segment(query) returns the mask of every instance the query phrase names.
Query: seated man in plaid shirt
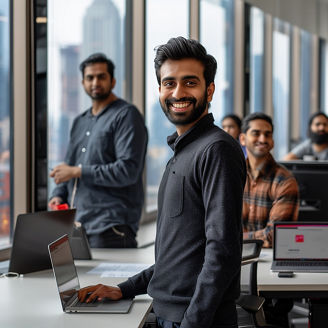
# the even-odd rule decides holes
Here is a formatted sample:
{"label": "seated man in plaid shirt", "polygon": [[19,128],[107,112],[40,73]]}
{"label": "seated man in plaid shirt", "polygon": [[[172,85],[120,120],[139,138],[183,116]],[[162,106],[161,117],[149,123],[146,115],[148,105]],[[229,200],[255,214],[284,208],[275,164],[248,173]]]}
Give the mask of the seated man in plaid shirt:
{"label": "seated man in plaid shirt", "polygon": [[[273,126],[272,119],[264,113],[252,113],[243,120],[240,141],[242,145],[246,146],[247,156],[246,167],[247,165],[247,176],[243,199],[243,239],[260,239],[264,241],[263,247],[272,247],[273,231],[273,221],[297,220],[299,203],[299,197],[298,186],[296,180],[290,172],[281,165],[277,164],[270,152],[274,145],[273,136]],[[267,300],[264,307],[266,318],[269,323],[277,323],[288,328],[288,313],[293,305],[293,301],[288,299],[280,299],[278,300]]]}
{"label": "seated man in plaid shirt", "polygon": [[272,247],[273,221],[288,221],[297,220],[299,203],[299,197],[298,186],[296,180],[290,172],[282,166],[276,163],[270,152],[274,145],[273,136],[273,126],[272,119],[264,113],[252,113],[243,119],[242,130],[240,137],[241,144],[246,146],[247,156],[247,178],[244,191],[243,206],[243,217],[244,239],[260,239],[264,241],[263,247]]}

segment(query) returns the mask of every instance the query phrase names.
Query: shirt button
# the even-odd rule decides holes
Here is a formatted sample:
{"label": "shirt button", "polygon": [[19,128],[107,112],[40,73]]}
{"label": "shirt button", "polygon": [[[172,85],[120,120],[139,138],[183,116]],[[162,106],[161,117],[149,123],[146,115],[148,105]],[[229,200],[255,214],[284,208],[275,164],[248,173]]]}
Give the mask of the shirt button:
{"label": "shirt button", "polygon": [[173,158],[172,163],[175,163],[176,162],[176,158]]}
{"label": "shirt button", "polygon": [[89,136],[90,134],[90,132],[88,130],[86,133],[86,136]]}
{"label": "shirt button", "polygon": [[81,151],[84,153],[85,151],[86,153],[86,148],[84,146]]}

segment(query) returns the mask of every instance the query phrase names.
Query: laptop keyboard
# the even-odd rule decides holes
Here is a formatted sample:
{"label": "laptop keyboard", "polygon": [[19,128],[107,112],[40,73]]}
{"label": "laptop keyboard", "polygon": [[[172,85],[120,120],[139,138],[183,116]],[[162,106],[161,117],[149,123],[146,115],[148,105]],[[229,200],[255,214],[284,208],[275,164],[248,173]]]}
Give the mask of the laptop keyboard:
{"label": "laptop keyboard", "polygon": [[83,302],[78,301],[74,306],[75,307],[95,307],[99,305],[99,302],[96,300],[93,301],[89,303]]}
{"label": "laptop keyboard", "polygon": [[313,267],[318,266],[328,267],[328,263],[320,261],[303,262],[287,261],[278,261],[276,262],[278,266],[292,266],[296,267],[305,266],[309,266]]}
{"label": "laptop keyboard", "polygon": [[80,302],[78,299],[69,307],[94,307],[98,306],[100,302],[99,303],[97,299],[95,299],[92,301],[88,303],[84,302]]}

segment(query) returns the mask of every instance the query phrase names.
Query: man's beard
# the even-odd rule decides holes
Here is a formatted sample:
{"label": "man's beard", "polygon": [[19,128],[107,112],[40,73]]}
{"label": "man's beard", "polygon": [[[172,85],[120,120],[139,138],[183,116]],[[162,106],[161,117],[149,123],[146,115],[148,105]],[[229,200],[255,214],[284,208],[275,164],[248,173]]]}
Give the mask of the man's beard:
{"label": "man's beard", "polygon": [[328,143],[328,133],[325,133],[321,134],[310,131],[309,132],[309,136],[312,142],[319,145],[323,144]]}
{"label": "man's beard", "polygon": [[89,93],[88,91],[88,94],[92,100],[106,100],[110,95],[112,90],[110,89],[109,91],[98,94],[97,93],[94,97],[91,92]]}
{"label": "man's beard", "polygon": [[[170,122],[176,125],[186,125],[196,121],[199,119],[206,109],[208,105],[207,98],[207,93],[205,92],[204,96],[197,105],[197,99],[193,97],[184,97],[179,99],[173,98],[166,99],[164,105],[160,100],[160,104],[164,113]],[[192,110],[187,112],[180,112],[182,113],[177,112],[171,113],[170,105],[175,102],[191,102],[194,106]]]}

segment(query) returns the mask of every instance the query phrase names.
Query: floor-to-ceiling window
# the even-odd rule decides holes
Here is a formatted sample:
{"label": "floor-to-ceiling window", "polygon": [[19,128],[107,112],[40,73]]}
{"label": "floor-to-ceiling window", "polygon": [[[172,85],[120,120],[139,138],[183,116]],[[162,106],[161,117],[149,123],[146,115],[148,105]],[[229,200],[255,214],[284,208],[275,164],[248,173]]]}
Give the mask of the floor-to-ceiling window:
{"label": "floor-to-ceiling window", "polygon": [[281,159],[288,152],[289,136],[290,98],[290,38],[291,28],[289,24],[280,20],[275,18],[274,20],[273,35],[273,80],[273,112],[275,129],[274,134],[275,145],[274,150],[275,159]]}
{"label": "floor-to-ceiling window", "polygon": [[[44,44],[43,58],[37,58],[37,63],[44,61],[44,65],[40,68],[39,77],[42,78],[42,71],[46,72],[45,90],[47,97],[40,105],[46,106],[47,110],[47,165],[48,175],[51,168],[63,161],[68,144],[70,127],[74,118],[91,106],[91,101],[85,93],[81,84],[82,77],[78,65],[91,54],[101,52],[111,59],[115,65],[115,70],[114,74],[117,82],[113,92],[118,96],[126,99],[128,94],[125,68],[126,64],[126,17],[128,4],[132,1],[114,0],[81,0],[77,2],[73,0],[47,0],[47,35]],[[53,179],[48,179],[47,186],[49,196],[54,187]],[[35,54],[38,56],[38,47]],[[48,194],[41,189],[44,195]]]}
{"label": "floor-to-ceiling window", "polygon": [[300,105],[299,111],[300,119],[300,135],[301,139],[307,139],[307,132],[308,120],[310,116],[311,110],[311,98],[314,90],[312,88],[313,85],[312,80],[312,34],[306,31],[301,30],[300,39],[300,94],[299,92],[300,99],[299,103]]}
{"label": "floor-to-ceiling window", "polygon": [[264,111],[264,36],[265,16],[263,12],[259,9],[253,6],[250,10],[250,54],[249,75],[250,79],[249,83],[250,89],[250,112],[260,112]]}
{"label": "floor-to-ceiling window", "polygon": [[216,90],[211,105],[211,109],[217,124],[220,124],[221,119],[225,114],[232,113],[234,109],[234,95],[233,91],[234,85],[234,33],[235,23],[234,7],[235,3],[231,0],[200,0],[200,40],[210,54],[216,58],[218,65],[217,74],[215,80]]}
{"label": "floor-to-ceiling window", "polygon": [[145,40],[146,50],[145,60],[146,82],[146,87],[145,91],[146,95],[146,109],[145,113],[149,136],[149,140],[146,165],[146,179],[147,183],[146,202],[146,211],[150,212],[157,209],[157,193],[161,177],[168,160],[172,156],[172,151],[168,146],[166,141],[168,135],[172,134],[175,130],[174,126],[169,122],[163,113],[158,100],[158,83],[155,76],[154,63],[155,52],[154,48],[159,45],[167,42],[169,38],[180,36],[188,37],[189,29],[189,1],[185,0],[146,0],[146,36]]}
{"label": "floor-to-ceiling window", "polygon": [[320,42],[320,64],[319,62],[320,68],[319,72],[320,76],[320,100],[319,98],[320,105],[319,107],[320,111],[324,112],[328,115],[328,42],[325,40],[321,39]]}
{"label": "floor-to-ceiling window", "polygon": [[11,87],[11,45],[10,28],[11,24],[10,5],[10,0],[2,0],[0,3],[0,248],[5,245],[9,244],[10,235],[11,215],[11,141],[11,96],[12,92]]}

